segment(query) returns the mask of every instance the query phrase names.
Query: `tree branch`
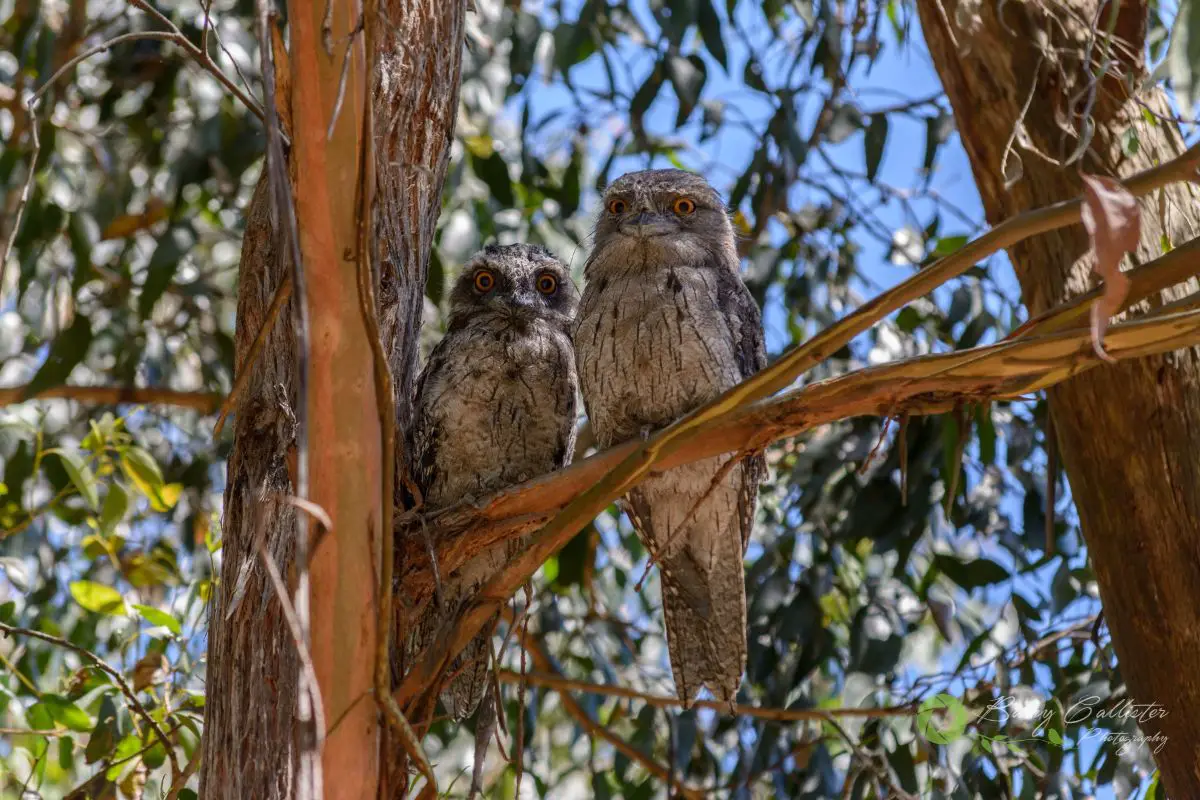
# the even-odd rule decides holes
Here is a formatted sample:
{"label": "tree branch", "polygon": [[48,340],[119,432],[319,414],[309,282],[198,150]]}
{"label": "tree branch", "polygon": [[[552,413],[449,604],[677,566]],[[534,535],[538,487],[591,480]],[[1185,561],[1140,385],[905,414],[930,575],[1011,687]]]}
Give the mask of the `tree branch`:
{"label": "tree branch", "polygon": [[178,777],[181,773],[176,754],[166,734],[137,698],[120,673],[92,652],[63,638],[35,630],[0,623],[0,631],[10,636],[20,635],[38,639],[74,651],[91,661],[93,665],[111,677],[125,697],[131,709],[137,713],[155,734],[163,746],[171,763],[173,776]]}
{"label": "tree branch", "polygon": [[[183,49],[198,64],[215,78],[265,124],[267,118],[256,102],[244,92],[227,76],[211,58],[207,52],[191,42],[171,20],[144,0],[129,0],[130,4],[151,15],[170,30],[169,40]],[[143,38],[148,34],[142,33]]]}
{"label": "tree branch", "polygon": [[[608,452],[624,455],[620,461],[606,453],[562,472],[575,478],[604,457],[606,468],[590,482],[578,482],[575,494],[514,559],[482,586],[459,618],[447,618],[429,648],[402,681],[395,695],[402,707],[428,694],[452,658],[542,563],[607,506],[655,469],[704,457],[739,449],[754,437],[787,438],[822,422],[865,414],[943,411],[964,399],[1018,396],[1056,383],[1097,365],[1087,331],[1076,331],[868,369],[757,405],[750,405],[790,386],[797,378],[893,312],[961,274],[982,259],[1030,237],[1081,221],[1082,200],[1078,198],[1017,215],[864,305],[859,310],[786,353],[773,364],[639,444],[627,444]],[[1200,312],[1186,312],[1122,325],[1121,357],[1128,358],[1162,352],[1200,341]],[[1130,178],[1124,185],[1137,197],[1167,184],[1194,178],[1200,159],[1200,144],[1171,161]],[[485,525],[476,530],[472,546],[490,535]],[[519,535],[529,529],[510,523],[497,525]],[[539,522],[550,513],[533,514]],[[443,561],[443,572],[454,568]],[[404,582],[411,596],[420,597]]]}
{"label": "tree branch", "polygon": [[[544,671],[523,674],[506,669],[499,672],[501,682],[550,688],[560,693],[575,692],[637,700],[658,708],[679,708],[683,704],[677,697],[649,694],[623,686],[591,683],[569,679],[560,674],[548,673]],[[801,721],[824,721],[829,715],[853,718],[874,718],[912,716],[919,710],[915,705],[907,705],[876,708],[791,709],[762,707],[736,704],[733,716],[743,716],[780,722]],[[710,709],[724,716],[730,716],[728,704],[709,700],[695,700],[692,707]]]}
{"label": "tree branch", "polygon": [[[963,401],[1021,397],[1103,363],[1091,351],[1085,311],[1082,326],[1070,330],[952,353],[928,355],[869,368],[834,378],[729,412],[706,424],[692,441],[654,463],[655,472],[740,449],[752,437],[775,441],[792,437],[818,426],[857,416],[944,414]],[[492,545],[530,533],[622,464],[644,444],[635,439],[559,470],[495,494],[474,505],[462,503],[426,518],[441,571],[449,573]],[[1200,310],[1142,318],[1110,328],[1113,355],[1123,359],[1163,352],[1200,341]],[[421,536],[414,531],[419,518],[409,514],[398,521],[404,569],[399,580],[411,608],[432,592],[433,578]],[[605,505],[627,491],[627,485],[605,495]],[[517,569],[515,560],[504,571]]]}
{"label": "tree branch", "polygon": [[0,407],[37,399],[70,399],[82,402],[106,405],[128,404],[167,405],[191,409],[205,413],[212,413],[220,404],[223,396],[219,393],[181,391],[151,387],[85,386],[57,386],[31,392],[28,385],[0,389]]}
{"label": "tree branch", "polygon": [[[671,771],[594,720],[588,712],[570,695],[560,691],[559,696],[564,710],[575,719],[589,736],[600,738],[609,743],[613,748],[641,766],[661,781],[674,781]],[[540,643],[527,633],[517,633],[520,644],[531,657],[535,665],[543,674],[529,673],[523,676],[503,669],[499,674],[501,679],[510,682],[520,683],[523,678],[532,685],[548,685],[548,683],[538,683],[539,678],[548,681],[558,681],[572,683],[561,676],[545,673],[556,672],[552,658]],[[698,800],[704,796],[702,792],[688,787],[680,782],[675,785],[680,795],[691,800]]]}

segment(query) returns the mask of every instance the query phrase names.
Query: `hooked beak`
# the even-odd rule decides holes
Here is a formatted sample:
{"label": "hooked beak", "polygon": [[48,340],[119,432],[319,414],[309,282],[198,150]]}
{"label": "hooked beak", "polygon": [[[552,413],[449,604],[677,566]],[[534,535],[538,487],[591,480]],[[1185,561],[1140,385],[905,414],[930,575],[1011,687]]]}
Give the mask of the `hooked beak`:
{"label": "hooked beak", "polygon": [[535,316],[538,310],[538,298],[530,292],[517,292],[509,298],[508,305],[510,311],[514,316],[527,317],[531,317]]}
{"label": "hooked beak", "polygon": [[672,234],[678,232],[678,225],[676,221],[664,215],[643,211],[629,219],[621,222],[620,227],[621,233],[641,239],[646,239],[654,237]]}

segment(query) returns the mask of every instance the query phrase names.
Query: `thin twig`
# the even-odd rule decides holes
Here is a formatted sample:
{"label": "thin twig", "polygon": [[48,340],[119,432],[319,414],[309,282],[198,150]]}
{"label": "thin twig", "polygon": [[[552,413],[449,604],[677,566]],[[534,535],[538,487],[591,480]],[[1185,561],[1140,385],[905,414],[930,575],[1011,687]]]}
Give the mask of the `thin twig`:
{"label": "thin twig", "polygon": [[18,235],[36,176],[36,168],[41,148],[34,102],[32,100],[27,108],[27,113],[31,120],[29,128],[32,140],[32,147],[27,176],[20,196],[11,229],[3,250],[0,254],[0,300],[3,300],[3,292],[7,265],[9,257]]}
{"label": "thin twig", "polygon": [[178,800],[179,795],[186,787],[188,781],[199,767],[204,747],[197,745],[193,754],[184,768],[182,772],[172,783],[172,787],[165,800]]}
{"label": "thin twig", "polygon": [[0,735],[14,736],[19,735],[23,735],[44,736],[50,738],[54,738],[72,734],[74,731],[65,728],[59,729],[42,730],[5,727],[0,727]]}
{"label": "thin twig", "polygon": [[[349,70],[351,61],[350,54],[355,38],[363,29],[363,23],[360,19],[359,25],[349,33],[343,58],[343,62],[333,109],[326,133],[327,140],[332,140],[337,121],[344,101],[346,87],[348,82]],[[370,102],[365,105],[370,108]]]}
{"label": "thin twig", "polygon": [[203,0],[204,13],[201,38],[200,49],[202,53],[207,54],[208,50],[207,44],[210,27],[212,27],[212,23],[210,15],[211,13],[212,0]]}
{"label": "thin twig", "polygon": [[[917,705],[908,705],[873,708],[794,709],[770,708],[737,704],[731,713],[728,703],[701,699],[693,702],[691,706],[713,710],[723,716],[750,717],[778,722],[823,720],[826,714],[849,718],[884,718],[914,716],[918,710]],[[529,685],[553,689],[559,692],[577,692],[637,700],[658,708],[679,708],[684,704],[677,697],[645,693],[625,686],[594,683],[570,679],[546,671],[519,673],[505,668],[499,672],[501,682],[519,684],[523,681]],[[546,665],[539,664],[535,653],[535,665],[543,671]]]}
{"label": "thin twig", "polygon": [[[207,54],[189,40],[171,20],[144,0],[127,0],[130,4],[151,15],[167,28],[171,34],[169,40],[183,49],[206,71],[212,75],[241,102],[249,110],[265,123],[267,118],[263,111],[251,97],[240,89],[219,67]],[[137,35],[146,36],[145,32]]]}
{"label": "thin twig", "polygon": [[[600,724],[570,695],[560,693],[560,700],[564,709],[584,730],[589,736],[602,739],[607,742],[616,750],[642,766],[648,772],[661,780],[668,780],[671,772],[652,758],[616,735]],[[520,644],[528,652],[539,669],[545,671],[554,669],[552,658],[533,637],[522,634]],[[698,800],[704,796],[699,790],[680,785],[678,793],[690,800]],[[507,670],[501,673],[502,679],[511,674]],[[526,679],[539,673],[526,673]]]}
{"label": "thin twig", "polygon": [[20,635],[38,639],[73,651],[90,660],[94,666],[112,678],[126,699],[130,708],[137,713],[155,734],[165,750],[171,762],[173,775],[178,775],[180,771],[177,757],[167,735],[147,711],[119,672],[91,651],[60,637],[34,630],[0,623],[0,631],[8,635]]}
{"label": "thin twig", "polygon": [[[851,736],[832,714],[823,715],[823,721],[833,727],[850,748],[862,764],[874,774],[888,784],[889,792],[887,796],[899,800],[919,800],[916,796],[908,793],[903,790],[899,779],[892,771],[890,766],[885,759],[878,758],[863,750],[861,745]],[[880,792],[877,796],[883,796]]]}

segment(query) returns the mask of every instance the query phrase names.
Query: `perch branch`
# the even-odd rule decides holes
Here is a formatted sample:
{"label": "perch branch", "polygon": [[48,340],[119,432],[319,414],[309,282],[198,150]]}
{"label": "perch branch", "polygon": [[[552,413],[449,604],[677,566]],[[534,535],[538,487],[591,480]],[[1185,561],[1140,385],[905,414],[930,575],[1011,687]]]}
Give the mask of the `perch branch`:
{"label": "perch branch", "polygon": [[[817,425],[861,415],[943,413],[965,400],[1019,397],[1065,380],[1102,363],[1092,350],[1089,330],[1084,328],[965,351],[925,356],[867,369],[822,382],[762,402],[728,408],[706,419],[680,447],[654,452],[646,447],[655,441],[626,443],[563,470],[498,494],[478,507],[454,508],[434,517],[443,536],[438,536],[441,569],[452,571],[468,558],[501,540],[526,534],[544,520],[551,519],[522,552],[483,585],[460,619],[448,619],[428,649],[401,683],[395,695],[402,708],[422,694],[472,636],[543,563],[606,506],[649,472],[649,465],[660,470],[742,448],[753,437],[773,441],[794,436]],[[1109,355],[1126,360],[1200,343],[1200,310],[1143,317],[1111,329]],[[428,596],[428,580],[411,573],[401,579],[411,597]],[[407,557],[412,537],[405,537],[406,563],[420,563]]]}
{"label": "perch branch", "polygon": [[[734,411],[705,426],[703,434],[654,465],[657,471],[739,449],[754,435],[772,441],[791,437],[817,426],[852,417],[890,414],[903,417],[951,411],[959,401],[992,398],[1016,398],[1058,382],[1101,363],[1089,350],[1088,329],[1082,328],[959,352],[924,356],[877,366],[817,383]],[[589,487],[594,485],[642,444],[632,440],[550,474],[510,488],[473,504],[456,505],[426,519],[443,572],[456,570],[488,546],[532,532]],[[1123,359],[1152,354],[1196,342],[1200,337],[1200,311],[1172,315],[1147,317],[1113,327],[1113,352]],[[409,598],[427,597],[433,584],[420,535],[411,534],[398,541],[406,568],[399,581]],[[402,534],[416,521],[400,520]]]}

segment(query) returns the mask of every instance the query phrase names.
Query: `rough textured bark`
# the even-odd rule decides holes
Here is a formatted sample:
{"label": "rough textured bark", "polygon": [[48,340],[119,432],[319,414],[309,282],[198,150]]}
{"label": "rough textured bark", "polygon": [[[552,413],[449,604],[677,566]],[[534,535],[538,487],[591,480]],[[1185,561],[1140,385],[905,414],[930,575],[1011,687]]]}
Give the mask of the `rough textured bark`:
{"label": "rough textured bark", "polygon": [[[1200,797],[1200,723],[1193,712],[1200,702],[1200,596],[1200,351],[1193,348],[1090,371],[1048,391],[1059,446],[1099,585],[1106,619],[1130,692],[1138,703],[1160,703],[1167,715],[1143,723],[1143,731],[1168,737],[1158,758],[1163,783],[1172,797]],[[1152,88],[1132,97],[1119,76],[1145,76],[1142,55],[1146,16],[1145,4],[1125,1],[1116,16],[1102,0],[971,2],[964,0],[918,0],[921,22],[934,63],[948,93],[990,224],[1025,210],[1079,195],[1078,171],[1121,177],[1169,159],[1183,150],[1162,91]],[[1008,250],[1032,314],[1084,291],[1092,284],[1086,236],[1080,225],[1030,239]],[[1197,189],[1178,183],[1142,200],[1143,234],[1132,262],[1143,263],[1162,253],[1164,241],[1176,246],[1196,236],[1200,228]],[[1080,161],[1065,167],[1057,165],[1076,151],[1089,114],[1095,130]],[[1021,159],[1021,175],[1006,189],[1002,165],[1015,129],[1007,173],[1015,178],[1014,156]],[[1167,302],[1195,289],[1193,283],[1151,298],[1151,304]],[[1139,138],[1136,153],[1121,143],[1131,129]],[[1154,126],[1144,121],[1142,107],[1165,118]],[[1107,78],[1094,79],[1108,58]]]}
{"label": "rough textured bark", "polygon": [[[286,575],[292,570],[294,510],[284,499],[292,490],[288,461],[295,434],[296,342],[290,320],[292,298],[253,367],[253,376],[237,402],[234,448],[229,461],[225,503],[223,560],[220,585],[212,606],[209,635],[208,682],[201,795],[207,798],[289,798],[297,761],[291,710],[296,707],[299,663],[281,611],[255,550],[259,535]],[[372,81],[376,137],[376,224],[382,261],[377,297],[384,348],[393,372],[398,420],[403,426],[409,419],[424,287],[457,109],[465,4],[440,0],[393,0],[381,3],[374,41],[378,70]],[[290,263],[278,249],[264,176],[248,209],[239,286],[236,369],[244,369],[246,355],[278,287],[290,272]],[[355,608],[331,610],[353,626],[366,618]],[[370,695],[356,699],[363,713],[376,714]],[[328,728],[339,724],[336,711],[326,706]],[[322,646],[319,629],[314,631],[314,649]],[[356,628],[367,642],[375,631]],[[361,475],[363,485],[378,477]]]}

